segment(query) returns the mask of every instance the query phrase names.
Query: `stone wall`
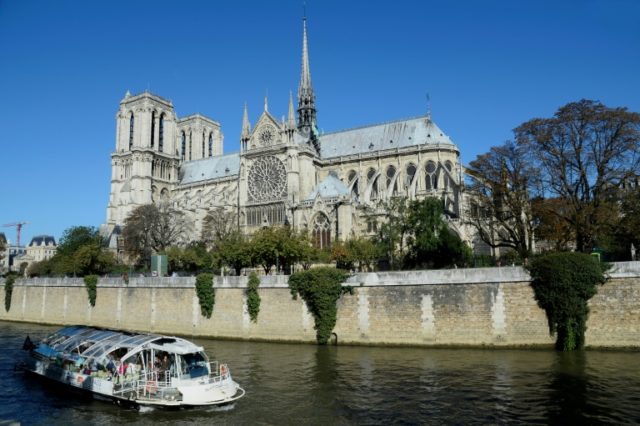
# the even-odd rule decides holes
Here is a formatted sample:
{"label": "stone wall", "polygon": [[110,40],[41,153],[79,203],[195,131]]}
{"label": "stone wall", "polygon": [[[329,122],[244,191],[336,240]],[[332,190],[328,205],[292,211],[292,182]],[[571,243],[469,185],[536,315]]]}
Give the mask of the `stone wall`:
{"label": "stone wall", "polygon": [[[334,331],[340,344],[443,346],[551,346],[554,340],[549,334],[545,313],[536,304],[526,271],[518,267],[490,268],[356,274],[347,281],[356,289],[353,295],[344,295],[338,303],[338,320]],[[207,319],[201,315],[193,278],[132,278],[127,286],[119,279],[100,279],[95,307],[90,307],[83,279],[30,279],[17,281],[14,287],[10,312],[4,310],[4,291],[0,291],[0,320],[56,324],[83,324],[189,336],[280,341],[315,342],[314,320],[301,300],[293,300],[288,289],[286,276],[263,276],[259,292],[262,300],[257,323],[251,322],[246,309],[246,277],[216,277],[216,301],[212,317]],[[640,347],[640,262],[617,263],[609,281],[590,302],[591,309],[586,337],[588,347]]]}

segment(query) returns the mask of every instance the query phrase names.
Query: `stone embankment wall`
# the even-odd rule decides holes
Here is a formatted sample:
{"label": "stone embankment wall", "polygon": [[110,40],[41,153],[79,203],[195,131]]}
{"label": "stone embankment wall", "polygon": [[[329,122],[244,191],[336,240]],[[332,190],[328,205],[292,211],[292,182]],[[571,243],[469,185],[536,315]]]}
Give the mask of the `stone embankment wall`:
{"label": "stone embankment wall", "polygon": [[[338,320],[334,330],[340,344],[443,346],[549,346],[555,341],[549,334],[545,313],[536,304],[526,271],[518,267],[354,274],[347,282],[356,289],[353,295],[344,295],[338,303]],[[257,323],[250,322],[246,307],[246,277],[216,277],[216,298],[212,317],[207,319],[201,315],[193,278],[132,278],[127,286],[119,279],[100,279],[95,308],[89,305],[83,279],[52,279],[44,278],[19,280],[15,283],[9,313],[4,308],[5,292],[0,290],[0,320],[55,324],[81,324],[189,336],[280,341],[315,342],[314,321],[303,301],[291,299],[286,276],[263,276],[259,292],[262,299]],[[586,339],[590,347],[640,347],[640,262],[616,263],[610,279],[590,302],[591,309]]]}

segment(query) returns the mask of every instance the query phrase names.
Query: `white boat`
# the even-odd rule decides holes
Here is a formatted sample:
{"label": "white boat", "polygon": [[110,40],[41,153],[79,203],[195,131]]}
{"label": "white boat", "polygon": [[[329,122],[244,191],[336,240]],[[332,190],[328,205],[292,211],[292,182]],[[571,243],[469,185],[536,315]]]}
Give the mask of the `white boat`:
{"label": "white boat", "polygon": [[68,326],[50,335],[35,346],[27,336],[24,347],[30,354],[27,362],[22,365],[25,370],[117,402],[138,406],[159,406],[172,407],[217,405],[228,404],[244,396],[245,391],[233,380],[227,364],[220,364],[216,361],[210,361],[202,348],[182,338],[150,334],[143,334],[82,326]]}

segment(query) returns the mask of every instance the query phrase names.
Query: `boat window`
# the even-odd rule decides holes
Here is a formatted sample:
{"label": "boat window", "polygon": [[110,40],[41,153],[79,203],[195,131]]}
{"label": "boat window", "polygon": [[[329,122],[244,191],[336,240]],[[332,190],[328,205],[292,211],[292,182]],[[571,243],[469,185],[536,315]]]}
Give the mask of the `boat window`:
{"label": "boat window", "polygon": [[203,376],[208,375],[207,361],[203,353],[199,352],[197,353],[185,354],[181,356],[178,356],[180,364],[179,365],[181,377],[186,378],[195,378]]}

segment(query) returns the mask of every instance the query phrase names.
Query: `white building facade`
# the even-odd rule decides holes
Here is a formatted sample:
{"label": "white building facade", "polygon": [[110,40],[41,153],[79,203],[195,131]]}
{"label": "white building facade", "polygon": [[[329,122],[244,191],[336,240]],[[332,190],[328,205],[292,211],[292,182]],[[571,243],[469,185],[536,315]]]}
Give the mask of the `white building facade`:
{"label": "white building facade", "polygon": [[317,132],[316,96],[311,79],[306,21],[303,26],[302,67],[296,105],[290,95],[287,120],[279,121],[269,112],[266,100],[263,112],[252,127],[245,105],[239,152],[227,154],[223,151],[223,134],[219,122],[200,115],[178,118],[170,101],[147,92],[134,96],[128,93],[121,102],[117,115],[116,150],[111,154],[112,176],[106,223],[102,229],[107,234],[117,233],[131,211],[141,205],[166,201],[183,211],[191,224],[190,240],[200,240],[203,219],[211,209],[222,208],[236,215],[240,228],[249,235],[262,226],[288,224],[297,230],[309,232],[317,246],[326,247],[334,240],[374,234],[377,220],[385,220],[386,212],[383,207],[392,197],[403,196],[417,200],[431,195],[442,199],[451,228],[473,246],[472,233],[462,225],[463,205],[463,172],[458,148],[428,115],[324,134]]}

